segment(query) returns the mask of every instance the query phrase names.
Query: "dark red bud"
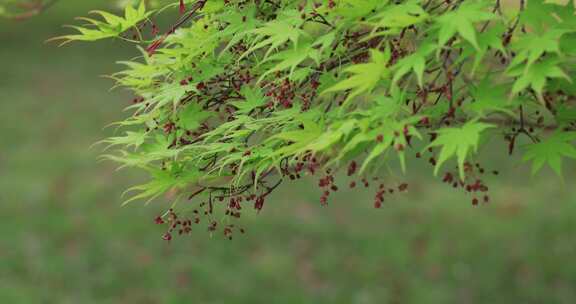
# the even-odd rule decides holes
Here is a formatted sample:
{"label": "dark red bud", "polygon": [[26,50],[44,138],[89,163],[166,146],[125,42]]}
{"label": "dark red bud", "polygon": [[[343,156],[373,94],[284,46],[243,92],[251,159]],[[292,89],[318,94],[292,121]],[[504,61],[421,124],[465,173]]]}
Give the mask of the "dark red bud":
{"label": "dark red bud", "polygon": [[184,0],[180,0],[179,9],[180,14],[184,14],[186,10],[185,3],[184,5]]}

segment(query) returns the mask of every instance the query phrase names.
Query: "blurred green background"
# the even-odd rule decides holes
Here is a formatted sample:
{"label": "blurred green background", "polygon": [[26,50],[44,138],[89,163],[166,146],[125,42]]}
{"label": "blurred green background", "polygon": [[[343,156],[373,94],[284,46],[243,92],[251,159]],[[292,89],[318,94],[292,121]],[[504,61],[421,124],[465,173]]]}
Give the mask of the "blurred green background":
{"label": "blurred green background", "polygon": [[68,31],[60,26],[91,9],[110,7],[110,2],[63,0],[43,15],[22,22],[0,21],[0,303],[403,303],[576,303],[576,199],[574,166],[568,168],[564,184],[551,174],[530,178],[526,168],[505,158],[505,146],[491,146],[483,163],[490,169],[500,169],[504,174],[489,181],[492,192],[492,203],[475,208],[470,205],[471,198],[434,180],[429,170],[419,170],[425,163],[414,163],[412,172],[405,178],[410,184],[410,192],[390,200],[379,211],[372,208],[373,191],[343,191],[326,207],[320,207],[315,182],[303,182],[283,188],[272,196],[259,216],[250,215],[241,220],[248,233],[228,241],[196,229],[192,236],[169,243],[160,240],[161,228],[153,224],[153,217],[166,207],[162,201],[144,207],[137,204],[121,207],[121,191],[145,178],[134,171],[115,172],[114,164],[97,162],[98,149],[88,149],[91,144],[113,132],[104,126],[128,114],[121,112],[131,98],[120,90],[109,92],[112,82],[97,76],[111,73],[120,68],[114,62],[137,54],[134,49],[113,41],[93,44],[75,44],[60,48],[43,41]]}

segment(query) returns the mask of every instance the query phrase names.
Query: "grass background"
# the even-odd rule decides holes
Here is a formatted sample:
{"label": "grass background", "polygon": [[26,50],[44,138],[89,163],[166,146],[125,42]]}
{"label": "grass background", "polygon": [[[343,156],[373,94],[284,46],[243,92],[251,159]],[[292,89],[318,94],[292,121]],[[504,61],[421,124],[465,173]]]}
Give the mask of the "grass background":
{"label": "grass background", "polygon": [[113,83],[96,75],[113,73],[119,68],[113,61],[136,55],[135,50],[116,42],[76,44],[62,48],[43,43],[45,39],[67,32],[60,27],[90,9],[110,6],[108,1],[81,1],[63,0],[45,14],[24,22],[0,22],[0,303],[370,303],[576,303],[576,297],[576,204],[574,163],[566,167],[566,183],[547,173],[530,179],[528,169],[505,157],[506,149],[500,145],[489,146],[483,163],[504,173],[496,179],[491,177],[492,203],[474,209],[471,205],[471,198],[442,185],[431,177],[430,170],[419,170],[425,163],[415,163],[406,180],[410,182],[410,192],[387,201],[381,210],[372,209],[372,191],[343,192],[326,207],[320,206],[315,182],[304,181],[283,188],[272,196],[260,215],[248,215],[242,221],[248,233],[231,241],[211,238],[204,231],[195,231],[191,237],[167,244],[159,239],[162,233],[152,220],[165,207],[161,201],[143,208],[137,204],[121,207],[121,191],[143,179],[139,172],[127,171],[114,172],[114,164],[96,162],[99,151],[88,147],[113,131],[102,127],[127,115],[121,111],[131,99],[121,91],[108,92]]}

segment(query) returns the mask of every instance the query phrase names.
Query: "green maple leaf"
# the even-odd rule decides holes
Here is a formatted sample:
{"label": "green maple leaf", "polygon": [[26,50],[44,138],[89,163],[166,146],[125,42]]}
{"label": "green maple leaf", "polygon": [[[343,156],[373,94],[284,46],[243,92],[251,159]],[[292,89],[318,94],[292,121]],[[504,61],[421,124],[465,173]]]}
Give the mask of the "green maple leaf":
{"label": "green maple leaf", "polygon": [[482,60],[490,49],[501,51],[500,52],[504,55],[508,54],[502,43],[502,35],[507,29],[503,26],[499,24],[489,28],[485,31],[481,33],[477,36],[478,46],[476,49],[474,46],[465,46],[462,54],[457,62],[462,62],[468,59],[469,57],[474,56],[474,60],[472,68],[470,74],[473,75],[481,64]]}
{"label": "green maple leaf", "polygon": [[465,105],[466,109],[473,111],[481,116],[485,116],[489,112],[496,111],[505,113],[512,116],[515,114],[509,109],[513,104],[507,95],[509,89],[507,86],[495,85],[487,78],[480,82],[478,86],[471,88],[470,92],[475,102]]}
{"label": "green maple leaf", "polygon": [[376,87],[380,80],[388,78],[390,74],[389,70],[386,66],[391,56],[389,48],[383,53],[377,50],[371,49],[371,61],[367,63],[353,65],[344,69],[344,72],[353,75],[348,78],[337,83],[331,87],[325,90],[321,94],[326,94],[326,93],[351,90],[343,105],[347,104],[353,98],[362,94],[369,93]]}
{"label": "green maple leaf", "polygon": [[518,77],[512,88],[512,94],[516,94],[529,87],[531,87],[537,94],[540,99],[542,99],[542,93],[546,84],[547,78],[563,78],[569,81],[571,81],[570,77],[557,65],[559,61],[553,58],[549,58],[537,62],[527,68],[520,66],[514,68],[508,72],[508,76]]}
{"label": "green maple leaf", "polygon": [[576,107],[572,106],[573,107],[570,107],[566,105],[560,105],[557,107],[556,114],[556,121],[560,124],[558,125],[564,126],[576,121]]}
{"label": "green maple leaf", "polygon": [[337,5],[333,13],[342,18],[346,21],[352,21],[357,20],[369,14],[376,9],[387,4],[390,0],[337,0]]}
{"label": "green maple leaf", "polygon": [[304,119],[306,120],[302,120],[303,129],[299,130],[282,132],[273,136],[268,139],[268,141],[279,139],[283,141],[290,143],[274,151],[271,155],[271,157],[288,155],[292,154],[296,154],[304,151],[307,146],[312,143],[316,140],[322,135],[323,131],[320,125],[310,120]]}
{"label": "green maple leaf", "polygon": [[250,34],[251,30],[259,26],[259,20],[255,18],[256,8],[253,4],[249,4],[243,11],[228,11],[223,13],[223,18],[229,22],[227,26],[216,34],[218,36],[229,40],[225,48],[221,51],[220,56],[224,54],[233,46]]}
{"label": "green maple leaf", "polygon": [[560,20],[554,19],[559,22],[558,26],[566,29],[572,32],[576,32],[576,2],[572,1],[568,1],[567,5],[561,6],[563,5],[556,5],[554,9],[554,17],[558,17]]}
{"label": "green maple leaf", "polygon": [[535,174],[540,171],[544,164],[548,164],[553,171],[560,176],[562,175],[562,161],[563,157],[568,157],[576,160],[576,149],[572,143],[576,140],[576,132],[556,132],[555,134],[545,140],[544,141],[527,146],[527,150],[523,158],[523,161],[532,161],[532,174]]}
{"label": "green maple leaf", "polygon": [[247,86],[243,86],[240,93],[246,100],[232,102],[230,103],[238,109],[237,113],[243,114],[247,114],[251,112],[255,109],[264,105],[266,100],[261,90],[257,87]]}
{"label": "green maple leaf", "polygon": [[[155,104],[153,108],[156,110],[161,108],[163,106],[171,103],[175,108],[179,104],[180,100],[185,96],[188,90],[195,90],[195,87],[190,84],[184,86],[177,82],[170,83],[166,83],[162,85],[160,90],[153,97],[149,99],[149,105]],[[138,104],[134,105],[138,107]]]}
{"label": "green maple leaf", "polygon": [[417,4],[418,1],[409,1],[408,3],[392,5],[388,6],[388,8],[383,10],[370,20],[374,20],[373,25],[374,28],[371,34],[374,35],[383,35],[397,32],[401,29],[423,22],[428,18],[428,14],[421,6]]}
{"label": "green maple leaf", "polygon": [[437,138],[427,147],[441,147],[434,173],[436,175],[443,164],[449,159],[456,156],[460,178],[463,180],[465,178],[464,169],[464,163],[468,155],[472,152],[476,152],[480,138],[480,134],[487,129],[495,126],[488,124],[475,121],[470,121],[461,127],[445,128],[439,130]]}
{"label": "green maple leaf", "polygon": [[105,143],[109,145],[103,150],[107,150],[111,147],[121,145],[121,146],[137,148],[141,146],[145,141],[147,137],[147,133],[143,130],[138,131],[126,131],[124,136],[111,137],[101,141],[95,144]]}
{"label": "green maple leaf", "polygon": [[546,24],[553,24],[557,22],[557,21],[553,14],[557,6],[556,4],[546,3],[543,1],[527,1],[525,9],[521,12],[520,17],[520,23],[527,25],[531,28],[541,32]]}
{"label": "green maple leaf", "polygon": [[568,31],[561,29],[550,29],[542,34],[536,33],[529,33],[524,35],[518,40],[513,42],[512,49],[518,53],[510,65],[512,67],[522,63],[527,59],[527,67],[529,67],[541,57],[544,53],[553,53],[560,54],[560,38]]}
{"label": "green maple leaf", "polygon": [[328,127],[318,138],[308,145],[307,145],[305,149],[315,152],[325,150],[332,146],[338,142],[343,138],[351,133],[357,126],[357,121],[354,119],[339,121]]}
{"label": "green maple leaf", "polygon": [[214,112],[204,111],[201,106],[196,103],[189,103],[181,109],[178,113],[179,120],[178,123],[183,129],[188,130],[194,130],[198,128],[200,124],[210,117],[214,115]]}
{"label": "green maple leaf", "polygon": [[289,69],[290,75],[292,75],[297,66],[304,61],[309,58],[318,58],[318,50],[312,48],[310,44],[301,44],[293,48],[291,48],[277,53],[269,57],[261,63],[272,62],[277,61],[276,65],[266,71],[262,75],[259,79],[259,82],[269,75],[269,74]]}
{"label": "green maple leaf", "polygon": [[115,37],[132,28],[135,29],[138,34],[140,34],[139,29],[135,26],[139,23],[144,20],[154,12],[152,11],[146,11],[145,5],[145,1],[141,1],[139,7],[135,8],[130,5],[127,5],[124,12],[124,17],[111,14],[107,12],[98,10],[92,11],[89,13],[101,16],[103,21],[96,20],[91,18],[83,17],[79,17],[76,19],[88,22],[90,27],[70,26],[69,27],[77,30],[80,34],[75,34],[56,37],[48,40],[50,41],[63,40],[62,45],[72,41],[94,41],[102,39]]}
{"label": "green maple leaf", "polygon": [[125,205],[135,200],[146,199],[146,204],[147,203],[173,188],[180,189],[185,187],[202,179],[204,173],[197,170],[192,170],[190,167],[185,169],[175,163],[166,170],[148,168],[152,177],[151,181],[145,184],[134,186],[125,191],[124,194],[135,191],[139,193],[135,195],[122,203]]}
{"label": "green maple leaf", "polygon": [[478,22],[490,20],[494,18],[494,14],[485,11],[485,3],[479,2],[466,1],[456,10],[442,15],[436,19],[439,27],[438,41],[440,46],[443,46],[457,33],[470,43],[477,49],[479,48],[476,36],[477,36],[474,23]]}
{"label": "green maple leaf", "polygon": [[418,83],[420,87],[422,87],[423,81],[423,76],[425,68],[426,62],[426,57],[436,49],[436,45],[432,43],[426,43],[428,44],[421,45],[416,52],[408,56],[403,58],[396,63],[392,68],[394,75],[392,81],[393,85],[404,76],[412,70],[416,74]]}
{"label": "green maple leaf", "polygon": [[[361,174],[367,169],[369,164],[375,159],[380,156],[384,153],[388,151],[388,150],[392,145],[394,141],[394,136],[393,132],[385,132],[382,136],[382,141],[375,145],[375,146],[370,152],[364,161],[358,173]],[[373,140],[375,136],[365,136]],[[375,132],[371,132],[375,135],[378,134]],[[384,131],[389,131],[388,129]]]}
{"label": "green maple leaf", "polygon": [[295,48],[297,46],[299,37],[308,35],[307,33],[299,28],[302,22],[301,18],[297,17],[300,15],[293,16],[293,11],[286,17],[271,21],[256,29],[249,31],[252,34],[256,36],[255,41],[249,49],[245,53],[241,55],[239,59],[243,58],[257,50],[265,47],[269,47],[264,56],[266,58],[275,50],[287,42],[291,41]]}

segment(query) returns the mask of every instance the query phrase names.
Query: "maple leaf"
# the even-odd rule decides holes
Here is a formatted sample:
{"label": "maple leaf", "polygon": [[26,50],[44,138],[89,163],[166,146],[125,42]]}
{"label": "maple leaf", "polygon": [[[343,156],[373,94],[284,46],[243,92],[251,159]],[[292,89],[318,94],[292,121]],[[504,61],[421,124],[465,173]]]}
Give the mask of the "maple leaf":
{"label": "maple leaf", "polygon": [[115,15],[104,11],[96,10],[89,12],[92,14],[98,15],[104,19],[103,21],[96,20],[91,18],[83,17],[79,17],[76,19],[88,22],[90,27],[67,26],[76,30],[80,33],[56,37],[50,39],[47,41],[53,41],[62,40],[61,45],[74,41],[94,41],[109,38],[116,37],[122,33],[132,28],[136,30],[139,35],[140,33],[136,26],[140,22],[145,19],[153,13],[153,11],[146,11],[145,1],[141,1],[139,7],[135,8],[130,5],[125,6],[124,17]]}
{"label": "maple leaf", "polygon": [[502,42],[502,35],[506,32],[506,27],[500,25],[496,25],[489,28],[485,31],[481,33],[479,33],[477,37],[478,47],[476,48],[473,46],[463,46],[463,55],[456,63],[462,62],[468,58],[474,56],[473,65],[469,75],[473,76],[480,65],[483,59],[486,55],[490,49],[496,50],[500,52],[503,56],[508,56],[507,51]]}
{"label": "maple leaf", "polygon": [[549,58],[537,62],[525,69],[524,67],[519,66],[507,72],[509,76],[518,77],[512,88],[512,94],[516,94],[529,87],[533,89],[542,101],[542,93],[546,84],[547,78],[563,78],[569,81],[571,81],[570,77],[558,66],[558,60],[553,58]]}
{"label": "maple leaf", "polygon": [[576,140],[576,132],[558,132],[541,142],[529,145],[526,148],[526,152],[523,158],[523,161],[532,161],[532,174],[536,174],[542,168],[544,164],[548,164],[553,171],[560,176],[562,175],[562,161],[563,157],[568,157],[576,160],[576,149],[572,143]]}
{"label": "maple leaf", "polygon": [[318,50],[312,48],[310,44],[301,44],[293,48],[291,48],[277,53],[269,57],[261,63],[272,62],[277,61],[276,65],[269,69],[259,78],[259,82],[263,80],[267,76],[272,73],[285,70],[286,69],[290,69],[290,75],[292,75],[297,66],[304,61],[309,58],[313,58],[317,57]]}
{"label": "maple leaf", "polygon": [[370,20],[375,20],[373,24],[374,28],[371,34],[376,36],[379,35],[383,35],[397,32],[401,29],[423,22],[429,17],[427,12],[423,10],[421,6],[416,3],[418,1],[409,1],[408,3],[392,5],[375,16]]}
{"label": "maple leaf", "polygon": [[531,28],[539,32],[543,30],[547,24],[553,24],[557,22],[556,18],[553,14],[558,5],[550,3],[546,3],[545,1],[527,1],[526,6],[520,15],[520,23],[527,25]]}
{"label": "maple leaf", "polygon": [[542,34],[534,33],[528,33],[524,35],[518,40],[513,42],[512,46],[513,50],[517,52],[517,54],[514,59],[510,64],[511,68],[522,63],[527,59],[527,68],[531,66],[535,62],[545,53],[553,53],[560,54],[560,40],[563,35],[569,31],[562,29],[551,29],[553,30],[546,31]]}
{"label": "maple leaf", "polygon": [[493,125],[474,121],[470,121],[461,127],[445,128],[439,130],[437,138],[427,147],[441,147],[434,173],[436,175],[443,164],[452,157],[456,157],[458,166],[459,174],[462,181],[465,177],[464,170],[464,163],[468,155],[472,152],[476,152],[480,138],[480,134],[486,129],[494,127]]}
{"label": "maple leaf", "polygon": [[471,88],[470,92],[475,102],[466,105],[465,108],[479,114],[481,116],[485,116],[490,111],[502,112],[512,116],[515,114],[509,109],[514,103],[507,97],[508,87],[501,85],[495,85],[488,80],[486,77],[478,86]]}
{"label": "maple leaf", "polygon": [[377,50],[371,49],[371,61],[368,63],[353,65],[344,69],[345,73],[353,74],[350,77],[337,83],[331,87],[325,90],[321,93],[322,95],[327,93],[341,91],[351,90],[347,98],[344,102],[343,106],[355,97],[365,93],[370,93],[376,86],[380,80],[388,78],[390,74],[389,70],[386,66],[391,56],[389,48],[384,53]]}
{"label": "maple leaf", "polygon": [[556,5],[554,8],[554,13],[553,17],[559,18],[559,20],[555,18],[554,20],[558,22],[559,27],[564,28],[572,32],[576,32],[576,2],[572,1],[567,1],[566,5],[562,6],[563,5]]}
{"label": "maple leaf", "polygon": [[247,86],[243,86],[240,93],[246,99],[242,101],[237,101],[230,103],[237,108],[239,114],[247,114],[255,109],[264,105],[265,103],[265,98],[262,92],[259,88],[255,87]]}
{"label": "maple leaf", "polygon": [[273,140],[278,139],[289,142],[289,145],[285,146],[277,150],[272,153],[272,157],[298,153],[306,149],[304,148],[313,142],[322,135],[322,130],[321,126],[312,121],[308,120],[302,120],[303,129],[299,130],[291,131],[286,131],[275,135],[269,138],[269,140]]}
{"label": "maple leaf", "polygon": [[285,43],[289,41],[296,47],[300,36],[307,36],[308,34],[299,28],[302,22],[300,18],[289,13],[288,16],[282,19],[271,21],[256,29],[248,31],[256,36],[255,42],[253,44],[245,53],[240,56],[241,59],[261,48],[268,47],[268,49],[263,58],[267,58],[272,52]]}
{"label": "maple leaf", "polygon": [[438,41],[440,46],[443,46],[457,33],[470,43],[477,49],[479,48],[476,36],[476,31],[474,24],[478,22],[490,20],[494,18],[494,14],[485,11],[485,3],[472,3],[472,1],[465,1],[457,10],[444,14],[436,19],[439,27]]}
{"label": "maple leaf", "polygon": [[336,8],[334,9],[334,13],[342,18],[347,21],[353,21],[367,15],[371,12],[379,7],[385,6],[390,0],[339,0]]}
{"label": "maple leaf", "polygon": [[213,112],[204,111],[201,106],[195,103],[191,103],[186,105],[183,109],[178,112],[179,121],[178,122],[179,125],[186,130],[194,130],[198,128],[200,124],[210,117],[214,115]]}
{"label": "maple leaf", "polygon": [[426,62],[426,57],[436,49],[436,44],[428,43],[420,46],[416,52],[399,60],[391,69],[395,72],[391,83],[395,84],[401,78],[408,73],[413,70],[416,75],[419,87],[422,87],[423,81],[423,76],[425,68]]}
{"label": "maple leaf", "polygon": [[121,145],[126,147],[130,147],[137,148],[142,145],[145,141],[147,136],[147,132],[141,131],[136,132],[134,131],[126,131],[124,136],[111,137],[96,143],[96,144],[105,143],[109,145],[103,149],[106,150],[114,146]]}
{"label": "maple leaf", "polygon": [[175,163],[167,170],[147,168],[153,178],[150,182],[132,187],[125,191],[123,195],[127,193],[136,191],[138,193],[132,197],[124,201],[122,205],[125,205],[135,200],[146,199],[146,204],[171,189],[179,189],[188,186],[193,183],[202,179],[202,173],[197,170],[190,170],[190,167],[185,169]]}
{"label": "maple leaf", "polygon": [[566,105],[559,105],[556,110],[555,120],[562,126],[568,125],[573,122],[576,121],[576,107],[570,107]]}

